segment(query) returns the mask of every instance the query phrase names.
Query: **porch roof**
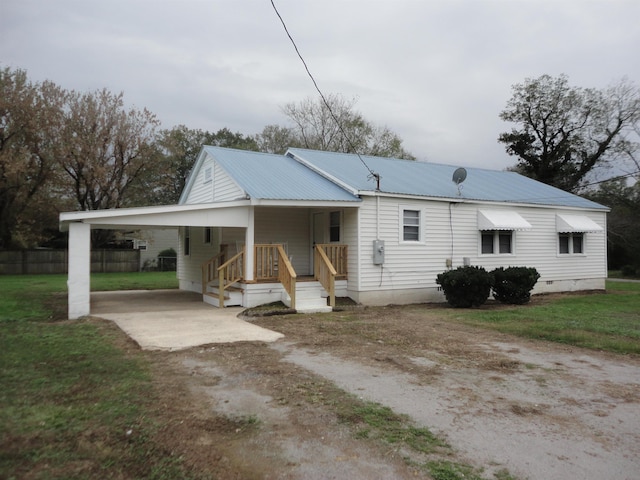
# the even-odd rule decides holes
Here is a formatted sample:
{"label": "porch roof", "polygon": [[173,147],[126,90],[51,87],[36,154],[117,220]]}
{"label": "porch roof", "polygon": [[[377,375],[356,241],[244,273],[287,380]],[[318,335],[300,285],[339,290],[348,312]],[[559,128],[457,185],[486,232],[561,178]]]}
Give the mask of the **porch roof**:
{"label": "porch roof", "polygon": [[78,222],[90,224],[94,228],[112,229],[127,228],[173,228],[181,226],[201,226],[248,227],[249,221],[248,208],[251,204],[249,200],[215,204],[175,205],[123,208],[104,210],[73,212],[64,212],[60,214],[60,231],[67,231],[69,223]]}

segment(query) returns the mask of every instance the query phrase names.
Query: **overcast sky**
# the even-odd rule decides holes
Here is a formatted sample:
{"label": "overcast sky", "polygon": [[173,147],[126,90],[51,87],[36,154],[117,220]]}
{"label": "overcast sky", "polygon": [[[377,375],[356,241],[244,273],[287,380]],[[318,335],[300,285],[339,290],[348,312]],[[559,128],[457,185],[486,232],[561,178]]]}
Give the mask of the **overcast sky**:
{"label": "overcast sky", "polygon": [[[511,85],[545,74],[567,74],[573,86],[604,88],[625,76],[637,84],[640,80],[640,1],[526,0],[273,0],[324,94],[337,93],[357,100],[356,109],[371,123],[387,126],[404,140],[404,147],[420,160],[457,165],[501,169],[516,163],[497,142],[498,134],[511,128],[498,117],[511,95]],[[248,135],[259,133],[266,124],[287,124],[280,106],[317,94],[268,0],[3,0],[0,15],[0,67],[24,68],[32,81],[52,80],[63,88],[90,91],[102,88],[124,93],[127,104],[147,108],[158,116],[164,129],[180,124],[213,132],[224,127]]]}

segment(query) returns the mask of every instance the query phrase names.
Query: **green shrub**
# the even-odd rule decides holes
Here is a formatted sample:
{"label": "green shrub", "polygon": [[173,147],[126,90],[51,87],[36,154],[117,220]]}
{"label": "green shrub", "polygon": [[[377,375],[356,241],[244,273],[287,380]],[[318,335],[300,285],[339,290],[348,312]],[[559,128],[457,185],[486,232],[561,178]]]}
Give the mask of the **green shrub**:
{"label": "green shrub", "polygon": [[483,305],[489,296],[492,284],[492,275],[483,268],[474,266],[463,266],[437,275],[436,283],[441,286],[443,290],[448,303],[452,306],[458,308],[466,308]]}
{"label": "green shrub", "polygon": [[494,281],[493,286],[493,290],[494,298],[502,303],[513,304],[522,304],[527,303],[530,299],[531,291],[535,285],[540,276],[535,268],[523,267],[510,267],[506,268],[500,267],[495,269],[491,272]]}
{"label": "green shrub", "polygon": [[169,249],[162,250],[162,251],[158,253],[158,257],[173,257],[173,258],[177,257],[177,255],[176,251],[172,248],[167,248]]}
{"label": "green shrub", "polygon": [[632,277],[636,276],[637,271],[635,266],[631,265],[623,265],[621,269],[621,273],[623,277]]}

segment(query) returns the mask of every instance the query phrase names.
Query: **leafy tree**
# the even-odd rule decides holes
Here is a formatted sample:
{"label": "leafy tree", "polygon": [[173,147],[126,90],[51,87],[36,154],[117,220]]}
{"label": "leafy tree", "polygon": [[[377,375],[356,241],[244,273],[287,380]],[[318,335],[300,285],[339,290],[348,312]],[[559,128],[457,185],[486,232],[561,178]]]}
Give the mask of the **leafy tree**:
{"label": "leafy tree", "polygon": [[587,175],[597,166],[603,166],[637,149],[637,144],[628,140],[628,134],[640,118],[640,90],[625,80],[605,90],[587,89],[569,86],[567,77],[563,75],[556,78],[546,75],[533,79],[526,79],[524,83],[513,86],[513,95],[499,116],[505,121],[515,123],[519,127],[499,136],[499,142],[505,144],[506,152],[519,158],[515,169],[532,178],[568,191],[576,191],[580,189]]}
{"label": "leafy tree", "polygon": [[173,204],[178,202],[188,176],[194,164],[203,145],[219,146],[223,147],[258,151],[258,145],[255,139],[237,132],[233,133],[228,128],[223,128],[214,133],[198,129],[190,129],[183,125],[179,125],[170,129],[161,130],[156,146],[158,150],[156,169],[144,179],[145,185],[141,193],[141,202],[148,204]]}
{"label": "leafy tree", "polygon": [[349,101],[338,95],[328,95],[327,100],[328,105],[321,99],[306,98],[299,103],[290,103],[283,106],[283,111],[291,122],[291,126],[285,127],[274,125],[267,126],[257,138],[260,150],[271,153],[284,153],[288,147],[296,147],[320,150],[383,156],[410,159],[415,158],[402,147],[402,140],[388,128],[376,126],[365,120],[361,114],[354,110],[355,100]]}
{"label": "leafy tree", "polygon": [[607,217],[608,263],[610,268],[615,269],[630,265],[640,270],[640,182],[634,182],[633,186],[628,186],[623,178],[602,183],[597,191],[586,194],[591,199],[608,206],[612,209]]}
{"label": "leafy tree", "polygon": [[[60,131],[62,113],[61,108],[66,98],[66,93],[51,82],[36,84],[29,82],[25,70],[0,69],[0,248],[28,245],[38,239],[29,229],[30,224],[42,222],[43,216],[54,214],[51,200],[47,201],[43,198],[42,191],[53,178],[56,165],[55,144]],[[34,209],[38,203],[42,210]]]}

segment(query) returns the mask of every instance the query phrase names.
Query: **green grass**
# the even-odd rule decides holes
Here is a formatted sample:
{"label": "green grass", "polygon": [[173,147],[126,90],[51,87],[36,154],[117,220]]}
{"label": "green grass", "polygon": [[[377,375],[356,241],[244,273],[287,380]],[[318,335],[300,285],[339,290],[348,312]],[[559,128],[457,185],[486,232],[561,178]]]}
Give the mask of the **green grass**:
{"label": "green grass", "polygon": [[[35,479],[144,478],[150,479],[191,478],[180,461],[154,442],[155,425],[150,414],[154,396],[147,367],[140,357],[127,356],[115,346],[114,331],[89,321],[49,322],[61,315],[56,309],[66,313],[66,275],[41,275],[37,276],[0,276],[0,408],[0,479],[31,478]],[[103,274],[92,276],[92,286],[98,289],[131,288],[169,288],[174,274],[146,274]]]}
{"label": "green grass", "polygon": [[[61,319],[66,316],[66,310],[67,274],[62,275],[14,275],[0,276],[0,321],[15,320],[42,320]],[[138,273],[123,273],[91,274],[91,291],[125,290],[138,289],[165,289],[178,288],[178,283],[175,272],[142,272]]]}
{"label": "green grass", "polygon": [[587,294],[569,295],[541,305],[512,307],[499,310],[482,310],[456,311],[455,316],[466,323],[494,329],[502,332],[530,338],[547,340],[587,348],[626,354],[640,354],[640,283],[628,282],[607,282],[607,294]]}

